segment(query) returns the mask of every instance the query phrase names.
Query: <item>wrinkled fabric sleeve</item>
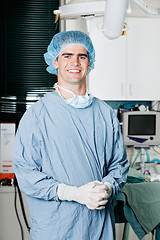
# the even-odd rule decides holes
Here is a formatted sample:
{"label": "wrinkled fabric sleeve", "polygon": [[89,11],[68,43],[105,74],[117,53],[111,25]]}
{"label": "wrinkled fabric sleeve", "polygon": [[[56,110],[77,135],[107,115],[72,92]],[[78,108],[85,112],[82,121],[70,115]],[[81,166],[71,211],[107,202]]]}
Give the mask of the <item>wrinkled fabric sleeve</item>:
{"label": "wrinkled fabric sleeve", "polygon": [[20,188],[22,192],[29,196],[45,200],[52,201],[58,201],[57,190],[59,183],[51,176],[47,176],[42,170],[41,161],[42,163],[41,148],[41,141],[37,137],[37,119],[35,115],[34,111],[31,107],[27,112],[22,118],[19,125],[16,135],[15,142],[13,160],[14,158],[13,165],[15,174]]}
{"label": "wrinkled fabric sleeve", "polygon": [[[102,180],[103,182],[107,182],[111,183],[112,187],[112,196],[109,198],[112,199],[118,194],[120,190],[125,184],[127,179],[127,175],[129,168],[130,165],[127,159],[127,156],[125,147],[123,141],[120,127],[119,122],[117,118],[113,112],[113,136],[112,151],[111,158],[108,164],[107,169],[107,174]],[[107,150],[108,149],[106,145],[106,152]]]}

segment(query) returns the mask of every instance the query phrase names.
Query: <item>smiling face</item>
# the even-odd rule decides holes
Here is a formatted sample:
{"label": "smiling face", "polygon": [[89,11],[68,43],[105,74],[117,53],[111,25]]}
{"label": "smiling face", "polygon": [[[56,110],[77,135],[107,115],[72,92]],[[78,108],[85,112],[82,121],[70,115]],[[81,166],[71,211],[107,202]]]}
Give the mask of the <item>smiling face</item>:
{"label": "smiling face", "polygon": [[90,67],[88,52],[87,51],[83,46],[79,45],[70,45],[61,52],[56,60],[55,60],[53,66],[57,69],[58,73],[58,84],[62,86],[66,87],[69,85],[74,85],[81,86],[86,84],[86,76],[88,71]]}

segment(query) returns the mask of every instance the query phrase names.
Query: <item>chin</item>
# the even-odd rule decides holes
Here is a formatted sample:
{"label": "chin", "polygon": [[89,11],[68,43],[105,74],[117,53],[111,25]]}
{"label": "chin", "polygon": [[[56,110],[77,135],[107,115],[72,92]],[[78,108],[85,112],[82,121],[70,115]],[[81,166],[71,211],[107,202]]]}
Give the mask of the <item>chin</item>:
{"label": "chin", "polygon": [[74,80],[70,81],[73,82],[71,83],[76,85],[79,84],[83,84],[85,82],[82,78],[81,80]]}
{"label": "chin", "polygon": [[70,80],[69,78],[67,82],[69,82],[73,84],[81,84],[87,80],[84,78],[78,78],[80,79],[74,78],[70,78]]}

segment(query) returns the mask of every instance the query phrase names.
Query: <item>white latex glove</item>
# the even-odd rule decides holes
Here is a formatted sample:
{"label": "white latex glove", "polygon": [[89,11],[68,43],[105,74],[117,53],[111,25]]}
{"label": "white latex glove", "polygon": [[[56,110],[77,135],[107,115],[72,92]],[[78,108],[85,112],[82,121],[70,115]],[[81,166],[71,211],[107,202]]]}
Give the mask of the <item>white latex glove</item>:
{"label": "white latex glove", "polygon": [[109,195],[107,192],[108,188],[104,183],[98,181],[94,181],[87,184],[77,187],[70,186],[63,184],[59,184],[57,192],[57,194],[60,200],[75,201],[81,204],[83,204],[87,206],[88,208],[93,210],[96,209],[100,209],[98,210],[104,209],[108,201],[107,199]]}
{"label": "white latex glove", "polygon": [[94,181],[92,182],[91,182],[78,188],[76,193],[73,199],[75,201],[85,205],[90,209],[94,210],[95,209],[104,209],[106,204],[107,204],[108,200],[107,199],[107,188],[104,184],[104,183],[98,181]]}

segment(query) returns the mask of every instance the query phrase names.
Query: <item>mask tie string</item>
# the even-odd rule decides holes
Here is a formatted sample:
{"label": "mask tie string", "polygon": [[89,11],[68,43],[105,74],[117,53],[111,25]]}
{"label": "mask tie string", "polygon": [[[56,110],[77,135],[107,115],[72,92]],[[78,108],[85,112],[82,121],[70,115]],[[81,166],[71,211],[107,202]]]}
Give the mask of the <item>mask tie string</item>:
{"label": "mask tie string", "polygon": [[73,92],[69,90],[64,88],[64,87],[59,86],[57,82],[56,84],[55,82],[54,87],[57,91],[59,95],[63,98],[61,94],[58,89],[59,88],[65,91],[70,93],[74,96],[76,96]]}

